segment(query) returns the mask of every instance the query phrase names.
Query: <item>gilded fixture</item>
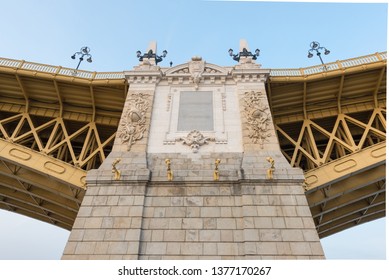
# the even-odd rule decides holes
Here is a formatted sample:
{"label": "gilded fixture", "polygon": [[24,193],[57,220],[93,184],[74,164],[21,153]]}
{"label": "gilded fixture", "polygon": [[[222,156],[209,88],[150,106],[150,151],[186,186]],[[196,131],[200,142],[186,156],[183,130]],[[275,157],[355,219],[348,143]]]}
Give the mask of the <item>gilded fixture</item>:
{"label": "gilded fixture", "polygon": [[309,190],[308,186],[309,187],[307,180],[305,179],[302,185],[305,191],[308,191]]}
{"label": "gilded fixture", "polygon": [[118,158],[116,158],[112,164],[112,172],[114,175],[114,180],[119,180],[121,175],[121,171],[117,169],[116,165],[122,160]]}
{"label": "gilded fixture", "polygon": [[219,181],[219,172],[218,167],[221,161],[220,159],[216,159],[215,162],[214,177],[214,181]]}
{"label": "gilded fixture", "polygon": [[171,169],[171,163],[170,159],[165,159],[165,162],[167,166],[167,179],[168,181],[172,181],[173,179],[173,171]]}
{"label": "gilded fixture", "polygon": [[273,179],[273,174],[275,169],[274,164],[275,162],[273,158],[271,157],[267,157],[266,159],[271,165],[269,169],[267,169],[267,179]]}

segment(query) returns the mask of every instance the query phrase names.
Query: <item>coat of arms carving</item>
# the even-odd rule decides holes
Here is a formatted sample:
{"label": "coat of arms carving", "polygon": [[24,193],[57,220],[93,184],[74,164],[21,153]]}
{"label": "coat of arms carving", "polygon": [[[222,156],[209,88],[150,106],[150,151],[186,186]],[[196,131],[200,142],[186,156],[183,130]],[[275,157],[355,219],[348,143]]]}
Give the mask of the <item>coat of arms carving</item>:
{"label": "coat of arms carving", "polygon": [[137,141],[143,138],[144,133],[146,129],[146,113],[149,107],[149,103],[147,100],[147,95],[142,93],[135,93],[131,95],[129,102],[130,106],[126,111],[119,128],[119,137],[122,141],[122,144],[127,142],[127,150],[130,151],[133,144]]}
{"label": "coat of arms carving", "polygon": [[192,81],[195,85],[196,90],[197,89],[201,80],[201,78],[205,68],[205,61],[203,61],[201,57],[194,57],[193,56],[192,61],[189,62],[189,71],[191,75]]}

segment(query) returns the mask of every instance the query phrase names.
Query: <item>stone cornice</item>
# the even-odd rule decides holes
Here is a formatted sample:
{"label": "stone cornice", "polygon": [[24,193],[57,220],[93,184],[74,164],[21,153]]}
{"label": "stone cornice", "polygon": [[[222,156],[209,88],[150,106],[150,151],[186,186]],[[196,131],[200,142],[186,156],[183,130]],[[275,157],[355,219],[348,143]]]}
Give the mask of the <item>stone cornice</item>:
{"label": "stone cornice", "polygon": [[259,81],[262,82],[266,82],[270,74],[271,69],[260,69],[261,65],[253,63],[248,62],[246,63],[242,63],[237,65],[231,70],[231,74],[235,82],[255,82]]}
{"label": "stone cornice", "polygon": [[134,70],[130,71],[125,71],[124,74],[129,83],[158,83],[162,77],[162,72],[159,66],[157,66],[144,64],[134,67]]}

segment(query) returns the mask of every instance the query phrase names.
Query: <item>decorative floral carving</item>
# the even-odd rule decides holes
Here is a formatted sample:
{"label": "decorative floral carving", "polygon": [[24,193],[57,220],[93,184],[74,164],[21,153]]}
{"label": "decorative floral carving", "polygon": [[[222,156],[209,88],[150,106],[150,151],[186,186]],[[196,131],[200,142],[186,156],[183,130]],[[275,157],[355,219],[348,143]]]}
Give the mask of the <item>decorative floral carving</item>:
{"label": "decorative floral carving", "polygon": [[244,98],[244,113],[246,117],[249,131],[249,136],[255,144],[259,143],[262,149],[265,139],[272,134],[268,132],[271,119],[270,112],[268,106],[262,103],[261,99],[259,97],[260,93],[252,91],[250,92],[246,92]]}
{"label": "decorative floral carving", "polygon": [[200,131],[196,130],[192,130],[187,136],[183,138],[179,138],[178,140],[182,140],[182,143],[191,147],[193,153],[197,153],[200,147],[201,146],[208,143],[208,141],[215,141],[215,139],[207,137],[204,136]]}
{"label": "decorative floral carving", "polygon": [[129,151],[134,143],[139,140],[143,138],[144,132],[146,129],[146,113],[149,107],[149,103],[147,100],[147,95],[142,93],[138,93],[136,94],[132,94],[129,101],[130,106],[126,111],[125,115],[122,120],[120,127],[119,136],[122,140],[122,144],[127,142],[127,150]]}

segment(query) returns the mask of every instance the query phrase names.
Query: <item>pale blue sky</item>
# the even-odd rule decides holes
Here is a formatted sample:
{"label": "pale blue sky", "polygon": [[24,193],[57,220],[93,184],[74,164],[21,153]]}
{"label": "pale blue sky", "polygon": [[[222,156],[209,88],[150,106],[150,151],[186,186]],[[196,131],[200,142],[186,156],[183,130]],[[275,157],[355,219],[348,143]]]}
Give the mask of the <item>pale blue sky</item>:
{"label": "pale blue sky", "polygon": [[[387,1],[379,3],[319,3],[219,1],[179,0],[162,1],[136,0],[111,0],[107,1],[77,0],[56,1],[48,0],[0,0],[0,57],[10,58],[66,67],[76,67],[77,63],[69,57],[83,46],[90,46],[93,63],[82,62],[80,69],[95,71],[120,71],[132,69],[138,62],[135,54],[137,50],[145,51],[150,41],[157,41],[159,53],[166,49],[169,56],[159,65],[168,66],[171,60],[175,65],[187,62],[193,55],[198,55],[208,62],[224,66],[236,64],[228,55],[228,48],[238,50],[240,38],[246,39],[251,49],[261,48],[261,55],[257,61],[265,68],[297,68],[321,64],[317,57],[307,58],[310,41],[318,41],[332,52],[323,58],[326,63],[387,50]],[[42,223],[0,210],[0,259],[59,259],[70,232]],[[385,259],[385,220],[381,219],[335,235],[322,240],[327,258],[368,259]]]}

